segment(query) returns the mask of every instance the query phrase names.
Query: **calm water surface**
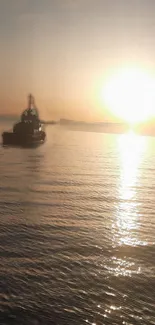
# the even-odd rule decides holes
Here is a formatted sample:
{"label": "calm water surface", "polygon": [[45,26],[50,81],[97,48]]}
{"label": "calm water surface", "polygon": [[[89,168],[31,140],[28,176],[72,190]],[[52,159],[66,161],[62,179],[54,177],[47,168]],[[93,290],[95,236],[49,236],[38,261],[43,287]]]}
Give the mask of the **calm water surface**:
{"label": "calm water surface", "polygon": [[[131,134],[125,135],[111,135],[99,133],[71,131],[58,126],[47,127],[48,141],[42,146],[36,149],[0,148],[0,324],[33,324],[76,325],[89,324],[93,325],[120,324],[128,325],[143,324],[155,324],[155,217],[154,213],[155,173],[155,139],[135,136]],[[5,127],[1,123],[0,132]]]}

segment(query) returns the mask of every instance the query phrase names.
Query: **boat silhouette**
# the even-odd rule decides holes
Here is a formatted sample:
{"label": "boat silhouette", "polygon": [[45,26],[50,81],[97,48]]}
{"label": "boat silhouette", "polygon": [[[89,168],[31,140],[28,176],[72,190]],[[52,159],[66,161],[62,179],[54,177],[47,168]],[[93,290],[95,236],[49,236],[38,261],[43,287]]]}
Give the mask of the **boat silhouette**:
{"label": "boat silhouette", "polygon": [[20,121],[14,124],[12,132],[6,131],[2,133],[3,146],[4,145],[26,146],[34,146],[39,145],[44,143],[46,136],[46,134],[44,130],[43,131],[43,126],[40,120],[39,115],[38,109],[36,107],[34,97],[30,94],[28,97],[28,108],[23,111],[21,115]]}

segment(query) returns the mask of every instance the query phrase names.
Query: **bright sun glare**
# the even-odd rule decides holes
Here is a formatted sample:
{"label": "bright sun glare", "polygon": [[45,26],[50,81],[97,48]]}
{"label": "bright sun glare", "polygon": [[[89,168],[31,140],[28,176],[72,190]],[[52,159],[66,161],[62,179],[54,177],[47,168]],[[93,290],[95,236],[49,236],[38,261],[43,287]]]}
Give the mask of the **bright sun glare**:
{"label": "bright sun glare", "polygon": [[117,116],[131,124],[144,121],[152,117],[155,110],[155,80],[147,73],[144,70],[136,68],[126,68],[121,71],[113,76],[109,80],[102,91],[102,98],[104,102],[112,112]]}

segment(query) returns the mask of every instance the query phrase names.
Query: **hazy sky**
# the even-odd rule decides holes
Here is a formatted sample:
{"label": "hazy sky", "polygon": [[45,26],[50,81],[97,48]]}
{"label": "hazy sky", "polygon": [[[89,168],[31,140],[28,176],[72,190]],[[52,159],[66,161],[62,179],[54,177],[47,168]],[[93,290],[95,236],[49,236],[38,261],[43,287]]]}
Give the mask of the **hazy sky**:
{"label": "hazy sky", "polygon": [[155,70],[155,0],[149,0],[33,0],[0,0],[0,70],[1,74],[0,83],[0,113],[20,112],[25,107],[28,93],[32,92],[40,109],[40,113],[43,118],[49,117],[54,118],[64,117],[80,119],[89,119],[102,120],[108,116],[104,108],[104,103],[100,103],[100,87],[115,68],[134,63],[151,70]]}

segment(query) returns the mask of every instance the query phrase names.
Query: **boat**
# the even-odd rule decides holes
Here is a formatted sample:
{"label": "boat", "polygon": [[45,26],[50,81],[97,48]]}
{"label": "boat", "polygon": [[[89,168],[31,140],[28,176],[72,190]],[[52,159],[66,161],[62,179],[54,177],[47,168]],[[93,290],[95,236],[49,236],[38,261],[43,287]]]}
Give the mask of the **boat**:
{"label": "boat", "polygon": [[3,132],[2,135],[3,145],[24,146],[36,146],[44,143],[46,136],[45,129],[44,131],[43,126],[40,120],[38,110],[36,107],[34,98],[31,93],[28,97],[28,108],[23,111],[21,115],[20,121],[14,124],[13,129],[14,130],[10,132],[8,131]]}

